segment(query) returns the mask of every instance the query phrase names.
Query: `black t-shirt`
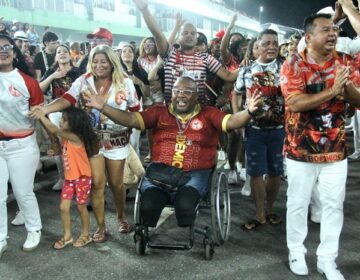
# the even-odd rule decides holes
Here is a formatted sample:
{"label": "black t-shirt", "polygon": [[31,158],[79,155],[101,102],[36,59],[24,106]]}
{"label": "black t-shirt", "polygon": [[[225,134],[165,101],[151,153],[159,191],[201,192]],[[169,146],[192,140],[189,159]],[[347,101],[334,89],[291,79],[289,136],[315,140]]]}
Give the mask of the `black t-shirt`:
{"label": "black t-shirt", "polygon": [[80,63],[79,67],[78,68],[78,74],[79,76],[85,73],[86,73],[87,66],[89,59],[89,55],[86,55],[82,60]]}
{"label": "black t-shirt", "polygon": [[[61,97],[66,92],[69,90],[72,84],[79,76],[77,67],[73,67],[66,75],[65,77],[58,79],[54,79],[51,84],[52,86],[52,97],[53,99]],[[56,71],[52,66],[48,71],[46,71],[41,80],[42,81],[49,77],[52,74]]]}
{"label": "black t-shirt", "polygon": [[[46,70],[46,68],[42,52],[40,52],[35,56],[34,60],[34,64],[33,66],[35,70],[40,70],[41,72],[41,77],[45,74]],[[49,54],[44,51],[45,52],[49,69],[54,63],[55,57],[55,53],[53,54]]]}

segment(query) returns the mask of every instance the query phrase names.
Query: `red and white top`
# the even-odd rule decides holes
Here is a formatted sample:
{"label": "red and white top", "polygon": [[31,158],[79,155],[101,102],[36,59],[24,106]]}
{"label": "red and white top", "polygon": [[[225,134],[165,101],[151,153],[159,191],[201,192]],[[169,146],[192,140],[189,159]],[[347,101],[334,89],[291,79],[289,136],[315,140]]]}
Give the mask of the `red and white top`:
{"label": "red and white top", "polygon": [[42,92],[37,81],[15,68],[12,72],[0,72],[0,137],[22,138],[31,135],[34,131],[34,121],[28,117],[30,106],[39,105],[43,103],[44,99]]}
{"label": "red and white top", "polygon": [[[118,160],[126,158],[130,152],[129,143],[131,130],[127,127],[117,124],[110,119],[101,114],[100,119],[100,123],[94,128],[99,137],[101,146],[100,153],[106,152],[106,157],[111,159]],[[140,110],[140,103],[133,83],[130,78],[125,78],[123,83],[120,88],[116,88],[112,84],[108,92],[106,103],[110,106],[117,109],[125,111],[129,110],[133,112]],[[72,104],[77,102],[81,95],[81,93],[89,91],[89,87],[96,93],[96,89],[94,81],[94,76],[91,74],[84,74],[77,79],[72,85],[71,88],[62,96]]]}

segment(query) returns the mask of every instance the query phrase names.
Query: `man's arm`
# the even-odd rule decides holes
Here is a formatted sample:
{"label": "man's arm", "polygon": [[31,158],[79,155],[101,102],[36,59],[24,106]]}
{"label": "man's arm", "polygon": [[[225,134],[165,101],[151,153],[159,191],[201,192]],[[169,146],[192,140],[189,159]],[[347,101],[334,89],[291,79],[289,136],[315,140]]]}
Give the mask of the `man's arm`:
{"label": "man's arm", "polygon": [[139,120],[136,116],[137,113],[129,112],[120,110],[107,105],[103,95],[101,94],[97,95],[91,94],[93,95],[85,95],[84,93],[83,97],[86,102],[86,106],[98,109],[99,110],[105,115],[115,122],[124,126],[132,128],[141,129],[140,121]]}
{"label": "man's arm", "polygon": [[360,15],[359,13],[353,4],[352,0],[339,0],[338,2],[341,6],[343,11],[347,16],[349,20],[351,25],[357,34],[358,35],[360,35]]}
{"label": "man's arm", "polygon": [[247,104],[248,102],[248,109],[244,110],[232,115],[231,116],[227,122],[226,127],[227,130],[231,130],[239,128],[245,126],[251,119],[262,103],[261,102],[261,95],[259,91],[260,90],[257,90],[252,97],[248,98]]}
{"label": "man's arm", "polygon": [[168,44],[167,40],[165,36],[160,29],[160,28],[157,24],[154,18],[151,14],[148,8],[148,1],[146,0],[133,0],[133,1],[136,5],[142,14],[147,25],[150,31],[153,35],[155,39],[159,54],[162,56],[166,55],[165,54],[168,49]]}
{"label": "man's arm", "polygon": [[221,57],[224,63],[227,63],[231,55],[229,50],[228,49],[229,42],[230,38],[231,31],[234,26],[237,19],[237,14],[234,14],[229,25],[228,26],[222,39],[220,47],[220,51]]}
{"label": "man's arm", "polygon": [[176,17],[175,25],[172,31],[169,36],[168,41],[168,42],[170,45],[174,44],[175,41],[177,37],[178,33],[181,28],[181,27],[185,22],[186,21],[182,19],[182,16],[179,12],[178,14],[177,12]]}
{"label": "man's arm", "polygon": [[223,80],[229,82],[234,82],[237,78],[239,71],[239,70],[234,71],[232,72],[228,71],[225,67],[221,67],[216,73],[217,76]]}
{"label": "man's arm", "polygon": [[291,112],[302,112],[312,110],[316,108],[322,104],[343,93],[345,84],[346,84],[349,78],[349,67],[342,67],[338,69],[335,78],[334,85],[330,88],[328,88],[318,93],[314,94],[309,94],[298,92],[300,93],[295,93],[286,100],[286,103]]}

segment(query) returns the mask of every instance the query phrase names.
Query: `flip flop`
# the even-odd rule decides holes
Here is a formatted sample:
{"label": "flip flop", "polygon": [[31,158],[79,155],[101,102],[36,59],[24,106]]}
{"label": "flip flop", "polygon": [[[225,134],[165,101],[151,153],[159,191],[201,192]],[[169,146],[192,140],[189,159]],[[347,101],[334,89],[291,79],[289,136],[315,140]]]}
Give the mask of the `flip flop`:
{"label": "flip flop", "polygon": [[73,246],[78,248],[83,247],[92,242],[93,240],[89,235],[87,236],[80,236],[73,244]]}
{"label": "flip flop", "polygon": [[252,231],[266,223],[260,223],[258,220],[254,219],[252,220],[251,220],[241,226],[241,229],[245,231]]}
{"label": "flip flop", "polygon": [[281,217],[276,214],[268,214],[267,216],[266,214],[266,219],[270,224],[274,225],[278,225],[282,223],[282,221]]}
{"label": "flip flop", "polygon": [[73,238],[71,238],[68,240],[67,241],[63,238],[62,238],[58,240],[53,244],[53,248],[57,250],[63,249],[64,248],[68,245],[72,244],[74,242]]}

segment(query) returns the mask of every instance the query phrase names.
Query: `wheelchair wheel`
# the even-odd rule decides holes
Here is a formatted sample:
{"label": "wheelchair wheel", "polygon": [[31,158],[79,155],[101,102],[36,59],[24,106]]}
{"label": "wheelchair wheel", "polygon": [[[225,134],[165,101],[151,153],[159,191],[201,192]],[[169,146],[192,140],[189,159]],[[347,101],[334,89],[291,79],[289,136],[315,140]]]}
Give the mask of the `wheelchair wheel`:
{"label": "wheelchair wheel", "polygon": [[146,248],[146,244],[144,235],[139,233],[135,233],[134,238],[135,242],[135,246],[137,254],[142,255],[146,254],[145,253]]}
{"label": "wheelchair wheel", "polygon": [[214,252],[214,244],[212,240],[208,238],[204,238],[204,244],[205,256],[205,260],[211,260],[213,258]]}
{"label": "wheelchair wheel", "polygon": [[231,214],[230,203],[230,194],[227,181],[226,175],[222,171],[218,171],[213,175],[211,185],[211,194],[210,198],[211,206],[211,218],[213,239],[217,245],[221,245],[228,239],[230,227],[230,218]]}
{"label": "wheelchair wheel", "polygon": [[140,187],[142,183],[143,179],[143,177],[142,177],[138,185],[138,188],[136,194],[134,206],[134,221],[135,225],[140,225],[140,208],[141,204],[140,200],[141,196]]}

